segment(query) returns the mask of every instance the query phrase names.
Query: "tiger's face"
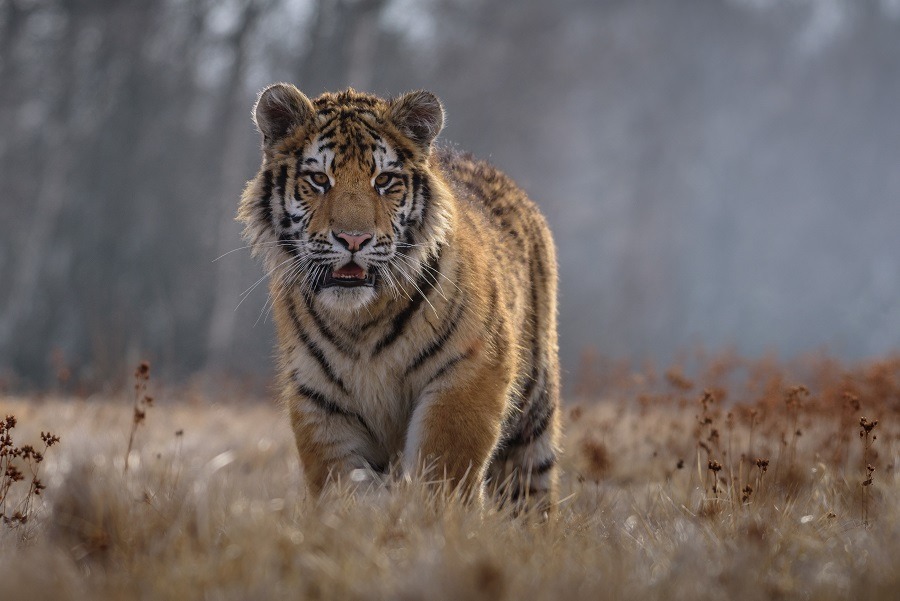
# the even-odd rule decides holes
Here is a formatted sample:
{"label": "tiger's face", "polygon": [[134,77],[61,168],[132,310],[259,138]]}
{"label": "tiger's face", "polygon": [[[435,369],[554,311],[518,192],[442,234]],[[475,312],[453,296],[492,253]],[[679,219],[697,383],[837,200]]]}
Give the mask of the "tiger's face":
{"label": "tiger's face", "polygon": [[396,293],[399,284],[414,280],[440,223],[429,220],[429,208],[434,202],[428,164],[431,144],[443,124],[443,112],[439,100],[428,92],[413,92],[391,102],[351,91],[324,95],[312,102],[291,85],[277,84],[263,91],[255,109],[256,122],[263,136],[264,156],[258,230],[262,238],[271,238],[268,253],[272,269],[286,286],[297,286],[335,309],[359,310],[382,293]]}

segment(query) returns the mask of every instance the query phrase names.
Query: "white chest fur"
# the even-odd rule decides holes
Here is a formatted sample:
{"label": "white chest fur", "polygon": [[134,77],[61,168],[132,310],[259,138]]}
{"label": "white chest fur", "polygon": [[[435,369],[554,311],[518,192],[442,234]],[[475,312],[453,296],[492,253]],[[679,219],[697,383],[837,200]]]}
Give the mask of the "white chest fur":
{"label": "white chest fur", "polygon": [[365,422],[373,439],[366,450],[369,460],[374,463],[383,464],[393,459],[397,453],[403,450],[413,409],[421,393],[422,382],[408,376],[406,370],[414,355],[411,340],[404,338],[397,339],[390,348],[376,353],[378,337],[360,342],[356,349],[358,356],[348,355],[324,340],[308,335],[310,344],[298,344],[290,355],[288,366],[295,380],[323,394],[342,409],[360,416]]}

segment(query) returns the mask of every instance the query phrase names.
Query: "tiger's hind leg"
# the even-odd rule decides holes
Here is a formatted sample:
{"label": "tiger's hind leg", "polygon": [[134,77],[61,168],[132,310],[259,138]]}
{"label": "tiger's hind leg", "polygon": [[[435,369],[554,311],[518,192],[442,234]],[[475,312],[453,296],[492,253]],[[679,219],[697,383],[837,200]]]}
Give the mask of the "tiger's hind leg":
{"label": "tiger's hind leg", "polygon": [[555,395],[541,394],[536,398],[543,400],[544,404],[532,404],[525,411],[519,424],[519,430],[505,437],[492,462],[489,473],[492,488],[499,503],[503,506],[511,503],[515,514],[530,513],[541,516],[554,511],[558,498],[557,482],[558,478],[557,464],[560,452],[558,444],[559,434],[559,409]]}

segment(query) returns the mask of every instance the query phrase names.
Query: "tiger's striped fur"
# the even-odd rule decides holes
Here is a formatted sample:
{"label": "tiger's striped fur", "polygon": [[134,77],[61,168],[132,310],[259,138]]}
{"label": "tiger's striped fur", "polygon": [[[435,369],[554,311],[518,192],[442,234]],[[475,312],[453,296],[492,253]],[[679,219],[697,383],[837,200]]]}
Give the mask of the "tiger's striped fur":
{"label": "tiger's striped fur", "polygon": [[[452,482],[480,497],[486,483],[506,486],[499,494],[518,504],[549,506],[554,501],[559,424],[559,379],[556,313],[557,267],[551,233],[537,208],[507,176],[475,158],[432,146],[443,124],[443,107],[429,92],[414,92],[390,101],[350,90],[310,100],[290,84],[276,84],[263,91],[255,109],[255,120],[263,136],[262,170],[246,185],[237,218],[245,225],[244,236],[255,254],[265,258],[279,344],[280,390],[291,419],[308,486],[318,494],[331,478],[376,477],[400,457],[403,469],[413,473],[429,461]],[[340,269],[353,271],[352,288],[335,284]]]}

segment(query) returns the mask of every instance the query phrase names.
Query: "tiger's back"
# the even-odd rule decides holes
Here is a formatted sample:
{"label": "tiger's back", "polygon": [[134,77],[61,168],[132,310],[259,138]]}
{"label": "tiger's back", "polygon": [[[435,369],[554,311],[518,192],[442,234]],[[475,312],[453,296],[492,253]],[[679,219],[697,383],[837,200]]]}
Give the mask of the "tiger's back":
{"label": "tiger's back", "polygon": [[399,457],[409,473],[429,464],[477,495],[486,483],[505,485],[501,493],[517,503],[532,498],[547,506],[554,497],[558,431],[558,374],[556,328],[556,261],[550,231],[535,205],[503,173],[469,156],[431,148],[443,120],[442,108],[434,96],[419,91],[390,102],[350,91],[309,100],[294,88],[280,84],[264,91],[255,113],[264,138],[263,168],[244,193],[239,218],[246,224],[245,237],[266,258],[279,343],[281,390],[290,414],[307,480],[312,490],[320,491],[331,477],[375,477]]}

